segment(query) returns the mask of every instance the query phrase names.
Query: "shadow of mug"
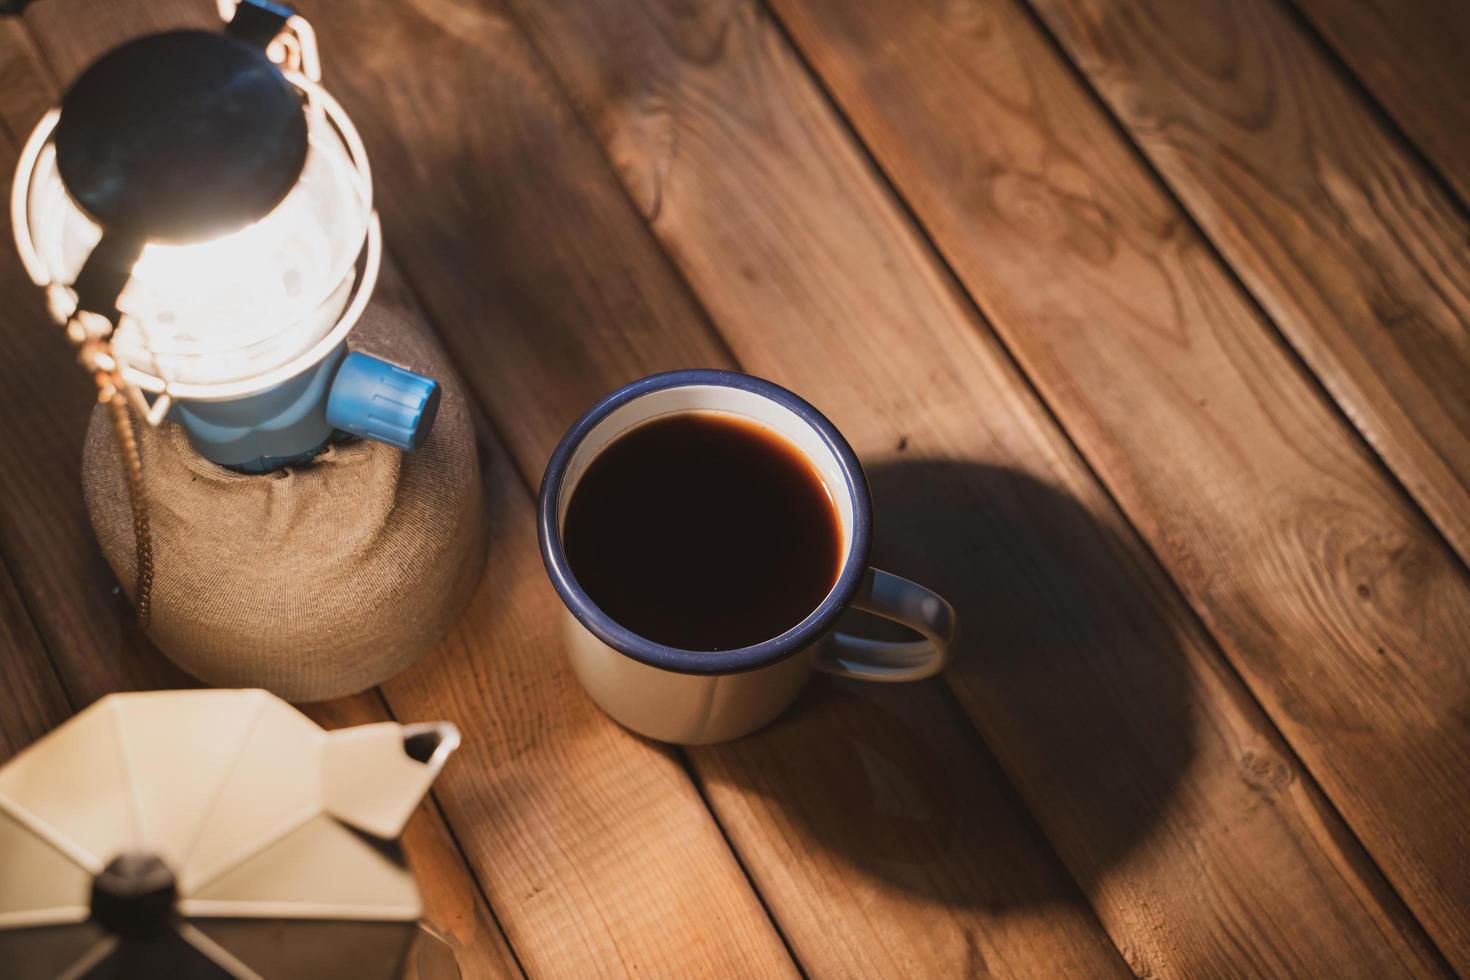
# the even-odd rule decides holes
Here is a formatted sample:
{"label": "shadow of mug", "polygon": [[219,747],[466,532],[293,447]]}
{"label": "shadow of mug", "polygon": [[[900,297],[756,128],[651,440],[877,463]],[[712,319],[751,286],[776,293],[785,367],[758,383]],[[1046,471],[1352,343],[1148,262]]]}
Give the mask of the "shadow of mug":
{"label": "shadow of mug", "polygon": [[[947,597],[958,609],[961,635],[946,680],[891,686],[821,679],[773,726],[739,741],[695,750],[716,774],[712,796],[731,786],[757,794],[786,819],[803,823],[807,837],[884,882],[950,905],[996,908],[1076,899],[1075,877],[1085,891],[1147,839],[1191,757],[1190,686],[1181,652],[1153,594],[1140,584],[1127,548],[1073,499],[1017,471],[974,463],[898,460],[868,467],[876,517],[875,563],[923,583]],[[1070,876],[1052,860],[1011,785],[1015,785],[1067,863]],[[877,624],[849,622],[846,628],[882,633]]]}

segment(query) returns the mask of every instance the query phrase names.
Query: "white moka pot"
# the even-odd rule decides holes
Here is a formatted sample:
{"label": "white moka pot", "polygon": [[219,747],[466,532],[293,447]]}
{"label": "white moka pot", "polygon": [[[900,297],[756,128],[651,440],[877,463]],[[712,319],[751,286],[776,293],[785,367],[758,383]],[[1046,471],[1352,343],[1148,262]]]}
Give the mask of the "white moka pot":
{"label": "white moka pot", "polygon": [[210,964],[232,978],[321,975],[388,980],[399,975],[420,915],[420,898],[394,841],[461,739],[454,725],[384,723],[326,732],[286,703],[259,689],[118,694],[100,700],[0,768],[0,971],[13,980],[51,980],[115,966],[123,976],[189,976]]}

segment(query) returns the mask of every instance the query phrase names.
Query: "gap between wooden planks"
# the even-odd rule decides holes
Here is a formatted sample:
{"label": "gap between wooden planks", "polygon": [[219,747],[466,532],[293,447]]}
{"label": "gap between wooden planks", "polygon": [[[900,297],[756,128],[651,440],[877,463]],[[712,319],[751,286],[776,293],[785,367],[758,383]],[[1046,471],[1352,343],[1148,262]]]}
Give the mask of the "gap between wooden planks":
{"label": "gap between wooden planks", "polygon": [[[1263,972],[1311,969],[1435,972],[1437,963],[1415,927],[1226,667],[999,349],[986,339],[771,27],[744,5],[662,6],[517,8],[573,92],[620,175],[743,364],[816,398],[878,466],[880,528],[903,572],[938,574],[982,618],[952,683],[1135,967],[1173,974],[1245,964]],[[531,480],[559,431],[594,397],[635,373],[685,363],[724,363],[717,343],[687,354],[696,314],[673,309],[644,257],[649,248],[589,175],[577,188],[550,194],[558,164],[583,151],[557,124],[561,110],[535,84],[500,13],[423,1],[408,14],[373,8],[374,65],[352,65],[353,23],[324,4],[307,9],[323,26],[347,102],[368,117],[389,226],[417,288]],[[771,816],[703,775],[720,771],[743,790],[786,759],[778,728],[769,735],[691,754],[716,810],[804,964],[835,956],[828,918],[788,868],[793,848],[772,848]],[[405,48],[434,73],[383,78]],[[551,266],[527,244],[562,234]],[[927,693],[893,692],[895,704]]]}
{"label": "gap between wooden planks", "polygon": [[0,707],[0,766],[4,765],[12,756],[66,719],[71,714],[65,693],[35,630],[28,612],[4,562],[0,560],[0,656],[0,696],[4,703]]}
{"label": "gap between wooden planks", "polygon": [[[790,974],[790,961],[700,800],[675,761],[605,723],[575,692],[559,660],[548,660],[534,642],[548,632],[519,630],[503,600],[536,610],[491,573],[457,633],[418,671],[394,684],[388,699],[404,718],[453,717],[465,732],[466,744],[435,792],[449,816],[461,815],[462,844],[487,881],[502,890],[491,897],[511,914],[507,922],[529,967],[583,977],[621,970],[683,974]],[[18,533],[3,543],[42,579],[60,584],[64,599],[46,606],[47,620],[66,645],[52,650],[83,703],[118,688],[172,686],[188,683],[130,630],[118,630],[119,612],[108,604],[79,499],[76,464],[89,399],[72,398],[65,381],[78,373],[66,348],[36,308],[33,331],[4,367],[34,384],[43,412],[8,420],[26,435],[9,442],[7,472],[25,471],[8,492],[7,510],[42,541]],[[421,865],[427,920],[454,945],[465,975],[496,976],[519,972],[468,871],[457,862],[443,824],[406,836],[410,859]],[[121,4],[85,18],[48,4],[61,22],[38,29],[63,77],[74,73],[89,57],[127,36],[184,22],[208,23],[207,9]],[[486,473],[500,570],[509,551],[527,568],[535,555],[528,506],[513,474],[493,465]],[[555,719],[576,737],[561,746],[572,758],[558,762],[535,748],[547,719]],[[670,909],[725,924],[722,932],[690,939],[669,924]],[[678,846],[634,855],[607,849],[607,839],[635,839],[652,834]],[[0,279],[9,298],[32,292],[7,245]],[[351,706],[323,707],[361,719],[383,715],[370,699]],[[68,553],[48,549],[44,534],[60,532],[75,546]],[[382,291],[386,303],[399,294],[389,274]],[[473,700],[480,689],[494,691],[497,702]],[[551,621],[545,602],[539,621]]]}
{"label": "gap between wooden planks", "polygon": [[1315,373],[1464,559],[1470,560],[1470,252],[1470,221],[1398,140],[1383,130],[1369,108],[1275,0],[1220,0],[1198,3],[1032,0],[1034,6],[1145,153]]}
{"label": "gap between wooden planks", "polygon": [[1470,640],[1470,594],[1462,565],[1403,497],[1242,295],[1015,0],[846,5],[828,0],[774,0],[784,21],[876,157],[1078,444],[1170,571],[1245,680],[1446,956],[1462,971],[1470,966],[1470,847],[1460,816],[1470,808],[1470,680],[1461,661]]}
{"label": "gap between wooden planks", "polygon": [[1350,4],[1328,0],[1281,0],[1282,4],[1295,5],[1415,143],[1456,191],[1462,202],[1470,203],[1470,74],[1466,65],[1466,53],[1470,48],[1470,7],[1459,0],[1356,0]]}

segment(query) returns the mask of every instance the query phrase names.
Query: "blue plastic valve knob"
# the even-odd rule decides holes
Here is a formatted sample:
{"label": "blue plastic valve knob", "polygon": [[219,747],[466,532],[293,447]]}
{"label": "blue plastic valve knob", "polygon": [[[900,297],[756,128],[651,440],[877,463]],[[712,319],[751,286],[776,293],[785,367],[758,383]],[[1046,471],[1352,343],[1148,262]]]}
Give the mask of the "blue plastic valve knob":
{"label": "blue plastic valve knob", "polygon": [[441,391],[438,382],[367,354],[353,351],[344,359],[332,384],[326,407],[327,421],[334,427],[360,437],[386,443],[407,452],[416,451],[427,440],[439,406]]}

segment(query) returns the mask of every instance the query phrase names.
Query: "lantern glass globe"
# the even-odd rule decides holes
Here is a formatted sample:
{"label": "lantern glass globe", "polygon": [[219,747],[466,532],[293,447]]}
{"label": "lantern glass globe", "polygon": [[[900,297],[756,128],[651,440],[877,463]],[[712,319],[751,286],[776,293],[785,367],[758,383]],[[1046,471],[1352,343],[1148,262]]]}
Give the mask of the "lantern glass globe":
{"label": "lantern glass globe", "polygon": [[[243,380],[284,365],[312,348],[334,328],[348,303],[372,214],[370,178],[319,105],[306,104],[309,149],[300,178],[281,203],[259,221],[207,241],[146,243],[116,304],[121,315],[112,343],[128,365],[170,382],[203,385]],[[27,199],[27,217],[37,260],[47,281],[73,283],[102,231],[68,194],[57,171],[55,147],[47,144],[38,155]]]}

